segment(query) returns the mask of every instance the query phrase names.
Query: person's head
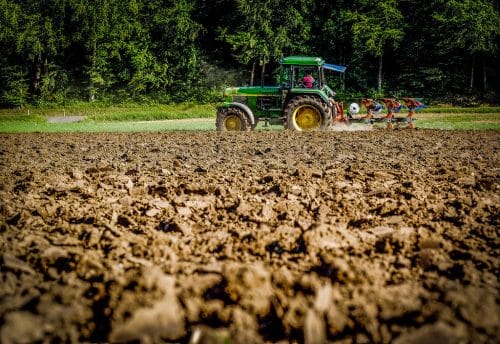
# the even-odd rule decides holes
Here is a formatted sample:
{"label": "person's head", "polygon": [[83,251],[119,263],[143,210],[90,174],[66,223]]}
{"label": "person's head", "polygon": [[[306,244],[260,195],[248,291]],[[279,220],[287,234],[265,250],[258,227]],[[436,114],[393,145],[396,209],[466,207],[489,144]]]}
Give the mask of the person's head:
{"label": "person's head", "polygon": [[312,73],[312,71],[310,70],[306,70],[306,75],[311,75]]}

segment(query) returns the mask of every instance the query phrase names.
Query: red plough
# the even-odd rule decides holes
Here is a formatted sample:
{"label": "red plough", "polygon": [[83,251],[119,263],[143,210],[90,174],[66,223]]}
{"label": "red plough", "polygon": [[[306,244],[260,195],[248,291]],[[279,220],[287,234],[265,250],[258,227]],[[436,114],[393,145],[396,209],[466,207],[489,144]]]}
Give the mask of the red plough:
{"label": "red plough", "polygon": [[[356,103],[351,103],[347,114],[344,114],[342,106],[338,105],[335,120],[336,123],[362,123],[367,124],[382,123],[386,123],[386,128],[391,129],[395,126],[405,126],[408,128],[414,128],[414,115],[416,110],[426,107],[424,104],[414,98],[405,97],[401,98],[392,98],[388,97],[373,99],[365,98],[361,100],[361,104],[366,108],[366,114],[360,114],[360,106]],[[397,116],[396,113],[400,113],[403,107],[408,109],[408,113],[405,117]],[[382,113],[383,109],[387,109],[387,113]],[[380,102],[384,104],[383,106]]]}

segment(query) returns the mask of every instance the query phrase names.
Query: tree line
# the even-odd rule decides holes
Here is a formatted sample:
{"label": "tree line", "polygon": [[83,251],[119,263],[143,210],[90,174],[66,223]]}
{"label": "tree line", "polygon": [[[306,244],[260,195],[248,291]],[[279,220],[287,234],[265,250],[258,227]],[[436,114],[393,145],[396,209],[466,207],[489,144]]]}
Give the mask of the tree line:
{"label": "tree line", "polygon": [[0,106],[24,106],[30,104],[65,104],[74,100],[103,101],[203,102],[219,100],[223,85],[271,84],[280,58],[289,55],[305,55],[320,56],[329,62],[348,66],[347,73],[342,77],[328,75],[329,81],[341,96],[370,95],[410,95],[459,103],[498,102],[500,97],[499,65],[500,19],[498,2],[491,0],[351,0],[126,0],[0,0]]}

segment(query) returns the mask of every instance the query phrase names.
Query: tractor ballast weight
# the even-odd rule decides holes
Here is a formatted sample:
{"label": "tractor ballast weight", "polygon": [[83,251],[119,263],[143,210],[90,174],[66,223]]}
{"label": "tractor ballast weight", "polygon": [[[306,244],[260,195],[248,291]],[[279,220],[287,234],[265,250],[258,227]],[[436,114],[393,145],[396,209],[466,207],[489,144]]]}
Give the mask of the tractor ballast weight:
{"label": "tractor ballast weight", "polygon": [[[220,131],[238,130],[242,131],[254,129],[259,121],[263,120],[267,123],[283,124],[286,129],[301,131],[324,130],[332,124],[340,106],[334,99],[335,94],[325,82],[324,69],[344,73],[346,68],[342,66],[327,64],[319,57],[292,56],[281,59],[278,74],[277,86],[259,86],[229,87],[224,90],[224,103],[217,110],[216,128]],[[311,86],[304,83],[304,76],[308,73],[312,74],[314,81]]]}

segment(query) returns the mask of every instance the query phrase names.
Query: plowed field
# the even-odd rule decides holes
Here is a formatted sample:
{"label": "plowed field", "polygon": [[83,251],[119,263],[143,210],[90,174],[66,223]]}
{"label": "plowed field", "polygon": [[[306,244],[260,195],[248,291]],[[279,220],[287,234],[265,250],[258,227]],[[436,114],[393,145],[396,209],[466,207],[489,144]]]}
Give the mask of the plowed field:
{"label": "plowed field", "polygon": [[495,342],[500,336],[499,281],[500,131],[453,132],[425,130],[303,133],[283,132],[219,133],[214,132],[126,134],[46,134],[0,135],[0,252],[0,342],[125,342],[258,343],[262,342],[421,343]]}

